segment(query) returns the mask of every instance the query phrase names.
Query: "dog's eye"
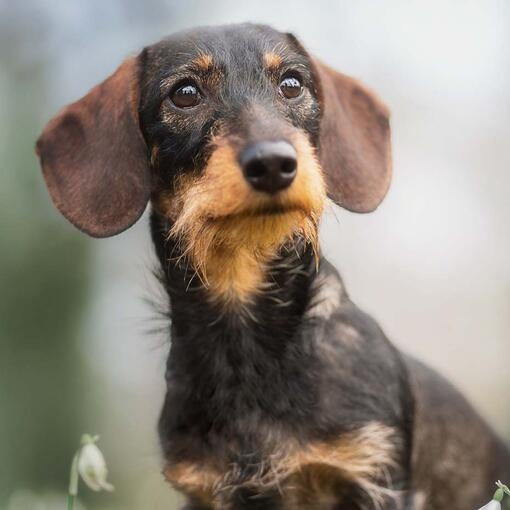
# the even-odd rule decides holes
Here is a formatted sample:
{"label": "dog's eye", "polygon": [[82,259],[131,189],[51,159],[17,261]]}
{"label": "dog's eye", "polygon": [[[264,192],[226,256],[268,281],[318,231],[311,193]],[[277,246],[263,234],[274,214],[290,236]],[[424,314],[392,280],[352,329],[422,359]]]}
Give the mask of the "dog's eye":
{"label": "dog's eye", "polygon": [[281,92],[286,99],[291,99],[299,97],[302,93],[303,87],[300,81],[296,76],[291,75],[289,76],[284,76],[279,86]]}
{"label": "dog's eye", "polygon": [[174,89],[171,94],[170,98],[174,105],[180,108],[190,108],[196,106],[200,103],[201,97],[198,87],[192,82],[187,82],[181,84]]}

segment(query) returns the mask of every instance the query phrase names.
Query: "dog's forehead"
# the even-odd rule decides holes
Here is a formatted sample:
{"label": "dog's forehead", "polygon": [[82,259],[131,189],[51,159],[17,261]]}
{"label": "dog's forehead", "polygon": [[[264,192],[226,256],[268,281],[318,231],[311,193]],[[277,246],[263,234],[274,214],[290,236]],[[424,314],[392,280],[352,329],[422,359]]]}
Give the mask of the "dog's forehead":
{"label": "dog's forehead", "polygon": [[282,56],[297,54],[297,50],[288,35],[265,25],[247,24],[202,27],[179,32],[161,40],[148,48],[150,64],[168,69],[175,68],[189,63],[198,57],[209,57],[212,62],[221,65],[233,63],[252,64],[260,64],[262,55],[270,53],[276,53]]}

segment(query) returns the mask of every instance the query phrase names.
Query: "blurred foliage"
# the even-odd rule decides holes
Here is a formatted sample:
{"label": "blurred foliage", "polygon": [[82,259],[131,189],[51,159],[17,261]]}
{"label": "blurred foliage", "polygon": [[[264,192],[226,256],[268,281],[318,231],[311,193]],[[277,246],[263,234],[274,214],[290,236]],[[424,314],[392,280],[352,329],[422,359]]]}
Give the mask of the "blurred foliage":
{"label": "blurred foliage", "polygon": [[[113,425],[123,418],[112,407],[112,396],[85,362],[83,345],[90,340],[86,322],[90,317],[89,299],[93,292],[92,242],[85,236],[81,235],[56,212],[46,191],[35,150],[35,141],[48,118],[63,101],[57,70],[68,47],[79,47],[84,37],[91,37],[102,29],[110,33],[129,33],[128,27],[150,27],[169,7],[159,0],[149,0],[142,5],[132,0],[103,3],[94,1],[86,5],[73,2],[60,5],[37,0],[0,2],[0,509],[27,510],[50,508],[60,507],[67,487],[70,463],[84,429],[109,434],[103,416],[108,415]],[[133,505],[132,495],[140,491],[122,457],[113,471],[120,487],[113,495],[98,495],[84,489],[80,496],[89,508]],[[154,468],[160,481],[158,459]],[[124,450],[122,441],[117,437],[120,451]],[[173,500],[165,494],[166,506]]]}
{"label": "blurred foliage", "polygon": [[63,488],[68,475],[69,456],[80,436],[80,393],[86,390],[82,385],[82,362],[76,347],[80,329],[79,325],[87,294],[88,251],[86,242],[61,223],[50,221],[48,198],[42,192],[42,178],[34,151],[34,144],[42,123],[41,112],[48,86],[41,63],[19,68],[13,55],[17,55],[19,45],[24,44],[24,31],[0,31],[0,47],[10,49],[0,54],[0,68],[2,95],[0,126],[1,143],[0,150],[0,421],[0,508],[4,508],[6,499],[15,487],[29,487],[36,490],[44,488]]}

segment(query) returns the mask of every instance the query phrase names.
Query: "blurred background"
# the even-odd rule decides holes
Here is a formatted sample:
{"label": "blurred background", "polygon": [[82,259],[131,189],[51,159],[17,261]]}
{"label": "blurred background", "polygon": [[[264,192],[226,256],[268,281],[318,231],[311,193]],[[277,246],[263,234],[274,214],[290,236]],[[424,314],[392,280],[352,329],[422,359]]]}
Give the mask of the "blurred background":
{"label": "blurred background", "polygon": [[295,33],[314,54],[373,87],[391,107],[394,145],[394,177],[392,189],[379,211],[360,217],[340,210],[329,210],[321,228],[325,254],[340,268],[353,299],[377,319],[395,343],[437,367],[461,388],[504,438],[510,441],[510,198],[510,3],[506,1],[319,1],[164,1],[160,0],[86,1],[0,0],[0,510],[63,509],[69,466],[82,432],[99,433],[116,491],[112,494],[91,495],[85,488],[81,493],[85,508],[103,510],[174,509],[177,500],[163,480],[155,426],[163,396],[163,370],[168,344],[164,334],[151,332],[164,325],[148,302],[162,296],[150,272],[155,265],[145,217],[129,231],[113,239],[91,240],[72,228],[52,207],[32,148],[43,125],[61,106],[81,96],[115,69],[122,59],[175,30],[196,25],[248,21],[264,22]]}

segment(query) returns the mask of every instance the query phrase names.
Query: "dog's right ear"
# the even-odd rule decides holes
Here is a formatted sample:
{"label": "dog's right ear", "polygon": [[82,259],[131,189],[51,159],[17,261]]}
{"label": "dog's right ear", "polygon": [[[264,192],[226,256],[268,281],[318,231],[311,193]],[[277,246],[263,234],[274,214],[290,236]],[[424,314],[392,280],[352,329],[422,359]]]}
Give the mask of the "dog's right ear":
{"label": "dog's right ear", "polygon": [[133,225],[143,213],[150,196],[150,178],[147,148],[139,127],[138,111],[140,70],[139,56],[128,59],[108,78],[89,92],[86,96],[66,107],[48,123],[37,142],[36,152],[39,156],[45,180],[53,201],[62,214],[79,229],[94,237],[105,237],[117,234]]}

